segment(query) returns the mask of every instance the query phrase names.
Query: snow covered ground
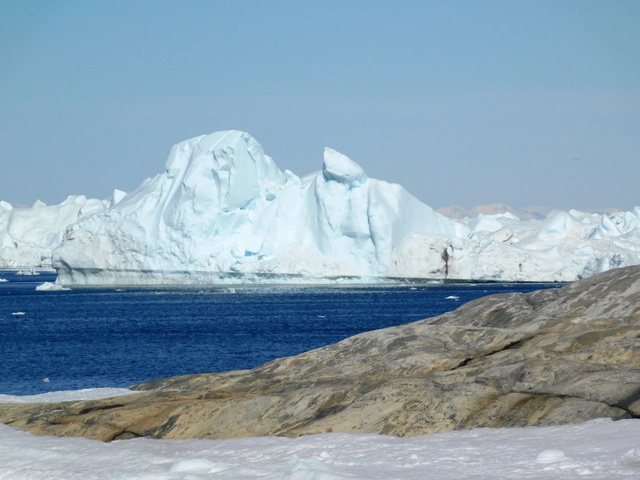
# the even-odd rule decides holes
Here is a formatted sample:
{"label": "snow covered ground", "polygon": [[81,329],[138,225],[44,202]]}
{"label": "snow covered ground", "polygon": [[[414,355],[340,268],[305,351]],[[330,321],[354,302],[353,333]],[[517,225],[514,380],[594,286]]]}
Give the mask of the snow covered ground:
{"label": "snow covered ground", "polygon": [[[640,419],[622,420],[597,419],[577,425],[507,429],[481,429],[442,433],[410,438],[341,433],[304,436],[296,439],[277,437],[248,438],[227,440],[164,440],[136,439],[106,443],[80,438],[40,437],[0,424],[0,480],[129,480],[280,479],[285,480],[400,479],[404,480],[473,479],[640,479]],[[20,403],[38,401],[64,401],[102,398],[133,393],[129,390],[107,388],[57,392],[31,396],[0,396],[0,403]]]}
{"label": "snow covered ground", "polygon": [[164,440],[136,439],[105,443],[79,438],[39,437],[0,424],[0,480],[124,480],[273,479],[292,480],[399,479],[403,480],[474,479],[640,479],[640,420],[611,421],[607,419],[590,421],[579,425],[509,429],[481,429],[436,434],[410,438],[338,433],[306,436],[295,439],[271,437],[224,440]]}
{"label": "snow covered ground", "polygon": [[[0,403],[11,404],[45,403],[67,401],[96,400],[118,396],[134,394],[138,392],[124,388],[110,388],[98,388],[75,390],[58,391],[34,395],[8,395],[0,394]],[[43,380],[48,382],[48,379]]]}
{"label": "snow covered ground", "polygon": [[369,282],[382,277],[510,281],[571,281],[613,268],[640,264],[640,206],[628,212],[597,214],[576,211],[552,211],[546,218],[522,220],[512,214],[483,215],[458,221],[443,216],[415,198],[401,186],[369,178],[362,167],[339,152],[326,147],[320,170],[302,179],[289,171],[281,171],[253,137],[241,131],[222,131],[185,140],[172,148],[164,170],[129,193],[116,190],[108,202],[73,195],[59,205],[47,206],[38,201],[31,208],[14,208],[6,202],[0,202],[0,267],[57,267],[60,285],[105,284],[244,283],[256,282],[305,283],[350,278]]}

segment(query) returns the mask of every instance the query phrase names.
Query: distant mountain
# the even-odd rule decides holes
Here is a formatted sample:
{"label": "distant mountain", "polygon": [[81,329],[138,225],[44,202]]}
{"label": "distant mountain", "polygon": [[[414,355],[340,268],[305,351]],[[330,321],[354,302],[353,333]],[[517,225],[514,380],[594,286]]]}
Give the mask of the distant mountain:
{"label": "distant mountain", "polygon": [[473,206],[474,207],[456,205],[442,208],[437,210],[441,214],[453,219],[476,218],[480,215],[492,215],[510,213],[521,220],[542,219],[553,209],[544,207],[530,207],[523,209],[500,203],[492,203],[494,204]]}

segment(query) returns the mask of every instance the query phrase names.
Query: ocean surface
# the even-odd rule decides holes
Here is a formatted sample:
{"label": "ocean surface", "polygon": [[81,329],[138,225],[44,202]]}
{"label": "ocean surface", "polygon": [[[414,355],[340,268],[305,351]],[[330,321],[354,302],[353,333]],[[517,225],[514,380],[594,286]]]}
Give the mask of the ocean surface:
{"label": "ocean surface", "polygon": [[55,280],[55,273],[42,272],[38,275],[17,275],[15,271],[0,271],[0,301],[0,394],[27,395],[54,391],[104,387],[126,387],[143,381],[177,375],[253,368],[272,359],[292,355],[333,343],[361,332],[402,324],[447,312],[470,300],[491,294],[517,291],[526,292],[544,288],[557,288],[560,284],[528,284],[474,283],[347,286],[281,286],[102,288],[75,288],[69,291],[35,291],[37,285]]}

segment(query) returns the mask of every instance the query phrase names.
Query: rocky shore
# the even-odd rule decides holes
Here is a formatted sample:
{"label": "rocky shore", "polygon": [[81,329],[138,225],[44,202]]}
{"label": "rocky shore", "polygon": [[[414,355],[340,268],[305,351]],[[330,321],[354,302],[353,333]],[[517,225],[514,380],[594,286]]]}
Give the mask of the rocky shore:
{"label": "rocky shore", "polygon": [[131,387],[141,393],[101,400],[23,405],[0,405],[0,422],[38,434],[62,436],[82,436],[106,441],[139,437],[166,438],[224,438],[273,435],[292,436],[326,432],[357,432],[407,436],[478,427],[514,427],[576,423],[599,417],[616,419],[640,417],[640,266],[611,270],[558,289],[495,295],[469,302],[453,312],[397,327],[363,333],[338,343],[292,357],[278,359],[251,370],[183,376],[152,381]]}

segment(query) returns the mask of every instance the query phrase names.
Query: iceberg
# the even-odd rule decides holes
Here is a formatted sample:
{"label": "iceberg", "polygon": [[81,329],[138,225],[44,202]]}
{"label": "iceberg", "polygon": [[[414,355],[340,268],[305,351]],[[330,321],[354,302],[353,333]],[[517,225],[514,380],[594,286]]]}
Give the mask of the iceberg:
{"label": "iceberg", "polygon": [[88,199],[76,194],[58,205],[48,206],[39,201],[31,207],[16,207],[0,201],[0,268],[56,268],[59,285],[94,285],[212,283],[323,283],[341,281],[371,282],[404,279],[569,282],[613,268],[640,264],[640,206],[628,212],[598,214],[576,211],[553,211],[543,218],[529,216],[523,219],[508,211],[460,219],[445,217],[414,197],[401,186],[370,178],[362,167],[342,153],[325,147],[321,170],[301,178],[288,170],[282,171],[249,133],[231,130],[195,137],[173,145],[163,172],[146,180],[132,192],[115,191],[109,200]]}
{"label": "iceberg", "polygon": [[424,272],[429,270],[436,277],[465,280],[523,282],[570,282],[614,268],[640,264],[640,208],[636,207],[632,212],[620,212],[609,215],[588,213],[576,211],[552,211],[544,220],[531,219],[523,221],[510,214],[482,215],[462,222],[472,231],[468,238],[455,238],[415,235],[396,250],[394,263],[397,267],[395,273],[411,278],[422,277]]}
{"label": "iceberg", "polygon": [[81,219],[94,213],[103,210],[108,206],[108,202],[95,199],[90,199],[81,195],[72,195],[60,204],[50,206],[40,201],[36,201],[31,207],[14,207],[6,201],[0,202],[0,267],[7,268],[51,268],[51,262],[52,250],[60,245],[66,228]]}
{"label": "iceberg", "polygon": [[134,191],[122,197],[109,208],[82,219],[69,227],[61,244],[53,251],[53,263],[62,284],[108,284],[258,282],[319,282],[342,278],[377,278],[386,275],[395,249],[413,235],[468,236],[468,228],[441,215],[412,196],[401,186],[369,178],[360,166],[339,152],[326,147],[321,170],[302,179],[289,171],[281,171],[249,134],[238,131],[221,131],[183,141],[172,148],[163,173],[145,181]]}

